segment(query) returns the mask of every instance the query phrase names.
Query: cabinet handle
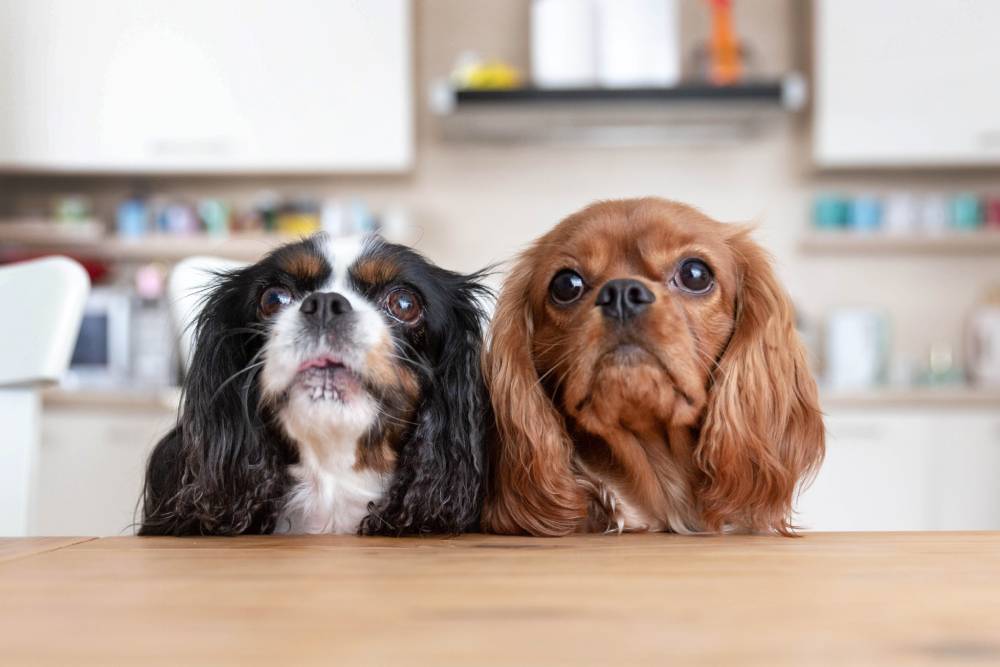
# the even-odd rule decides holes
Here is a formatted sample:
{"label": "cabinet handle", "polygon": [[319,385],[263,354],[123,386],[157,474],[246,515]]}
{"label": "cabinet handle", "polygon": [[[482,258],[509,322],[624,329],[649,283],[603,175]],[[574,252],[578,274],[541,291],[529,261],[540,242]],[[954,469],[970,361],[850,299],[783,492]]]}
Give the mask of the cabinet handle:
{"label": "cabinet handle", "polygon": [[161,157],[199,158],[204,157],[226,157],[235,154],[235,142],[226,138],[220,137],[216,138],[184,139],[160,139],[152,141],[148,144],[148,151],[152,156]]}

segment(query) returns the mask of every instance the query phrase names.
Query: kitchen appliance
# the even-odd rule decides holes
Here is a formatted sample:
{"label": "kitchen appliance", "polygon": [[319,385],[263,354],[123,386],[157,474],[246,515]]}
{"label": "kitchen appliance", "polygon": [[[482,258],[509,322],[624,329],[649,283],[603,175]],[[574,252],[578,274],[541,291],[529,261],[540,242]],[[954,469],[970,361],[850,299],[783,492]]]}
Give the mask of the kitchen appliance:
{"label": "kitchen appliance", "polygon": [[589,0],[533,0],[531,11],[531,72],[533,85],[543,88],[558,88],[587,87],[595,85],[597,80],[596,28],[594,4]]}
{"label": "kitchen appliance", "polygon": [[612,88],[643,87],[669,87],[677,84],[681,77],[680,18],[677,0],[596,0],[597,36],[597,64],[599,85]]}
{"label": "kitchen appliance", "polygon": [[883,383],[886,371],[888,352],[888,329],[887,318],[882,311],[872,308],[843,308],[831,312],[828,321],[826,343],[826,379],[830,388],[836,390],[848,390],[869,389]]}
{"label": "kitchen appliance", "polygon": [[1000,288],[991,293],[985,302],[978,306],[969,318],[967,329],[966,348],[966,368],[970,379],[974,384],[984,387],[1000,387]]}
{"label": "kitchen appliance", "polygon": [[132,387],[169,387],[177,384],[176,339],[165,294],[166,269],[156,263],[139,267],[135,275],[135,293],[131,300],[130,329],[130,355],[129,382]]}
{"label": "kitchen appliance", "polygon": [[86,304],[80,330],[71,359],[65,382],[69,386],[115,387],[127,383],[129,375],[131,298],[127,290],[105,287],[95,287],[91,291]]}

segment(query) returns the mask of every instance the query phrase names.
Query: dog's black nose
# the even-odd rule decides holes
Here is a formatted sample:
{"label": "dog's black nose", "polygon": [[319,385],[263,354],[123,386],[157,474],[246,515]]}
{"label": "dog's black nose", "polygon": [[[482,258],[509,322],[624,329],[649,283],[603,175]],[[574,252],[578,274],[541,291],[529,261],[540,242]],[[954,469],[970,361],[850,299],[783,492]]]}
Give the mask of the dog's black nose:
{"label": "dog's black nose", "polygon": [[609,281],[602,286],[596,298],[596,306],[600,307],[604,316],[608,318],[616,319],[623,322],[639,314],[655,301],[656,297],[642,282],[632,279],[615,279]]}
{"label": "dog's black nose", "polygon": [[335,316],[350,312],[352,308],[348,299],[339,293],[333,292],[314,292],[305,298],[300,307],[300,311],[307,320],[323,326]]}

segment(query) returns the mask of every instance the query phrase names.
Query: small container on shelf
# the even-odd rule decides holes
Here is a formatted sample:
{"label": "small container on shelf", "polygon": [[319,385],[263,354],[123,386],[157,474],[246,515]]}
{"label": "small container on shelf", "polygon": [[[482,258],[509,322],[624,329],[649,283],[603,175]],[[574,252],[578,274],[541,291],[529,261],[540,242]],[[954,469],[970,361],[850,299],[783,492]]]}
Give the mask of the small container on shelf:
{"label": "small container on shelf", "polygon": [[913,194],[905,191],[891,193],[885,198],[883,214],[883,226],[887,233],[897,235],[907,235],[915,233],[919,210],[917,199]]}
{"label": "small container on shelf", "polygon": [[348,226],[347,215],[344,204],[340,199],[330,198],[323,202],[320,215],[321,227],[324,232],[331,237],[337,237],[345,234]]}
{"label": "small container on shelf", "polygon": [[81,224],[93,218],[93,210],[90,200],[86,197],[82,195],[62,195],[55,199],[53,207],[53,214],[56,222],[67,224]]}
{"label": "small container on shelf", "polygon": [[905,355],[891,357],[888,367],[887,379],[889,387],[896,390],[905,390],[912,389],[917,383],[920,376],[920,365],[918,361]]}
{"label": "small container on shelf", "polygon": [[834,194],[825,194],[815,197],[813,208],[813,225],[820,230],[834,230],[846,228],[848,221],[848,202],[844,197]]}
{"label": "small container on shelf", "polygon": [[146,200],[138,197],[132,197],[121,202],[117,209],[116,225],[118,234],[123,238],[130,239],[140,238],[149,232],[150,222],[149,208]]}
{"label": "small container on shelf", "polygon": [[951,220],[952,224],[956,229],[963,230],[975,230],[982,226],[982,209],[980,200],[978,196],[972,193],[961,193],[954,196],[951,201]]}
{"label": "small container on shelf", "polygon": [[360,234],[368,234],[377,231],[378,225],[377,220],[364,200],[360,199],[353,199],[350,204],[350,216],[352,228],[349,233]]}
{"label": "small container on shelf", "polygon": [[231,211],[229,206],[223,201],[219,199],[204,199],[199,202],[197,208],[198,214],[202,222],[203,227],[208,234],[214,236],[227,236],[230,229],[230,223]]}
{"label": "small container on shelf", "polygon": [[169,202],[161,208],[157,217],[157,228],[160,232],[173,235],[194,235],[200,231],[200,221],[194,207],[184,202]]}
{"label": "small container on shelf", "polygon": [[861,232],[870,232],[878,230],[882,225],[882,205],[881,200],[874,196],[856,196],[850,203],[848,226],[853,230]]}
{"label": "small container on shelf", "polygon": [[954,347],[951,343],[944,341],[939,341],[929,346],[927,360],[923,376],[923,384],[933,387],[962,385],[964,381],[963,373],[956,361]]}
{"label": "small container on shelf", "polygon": [[919,222],[921,230],[930,235],[940,235],[946,233],[950,224],[950,215],[947,197],[940,194],[929,194],[922,199],[919,210]]}
{"label": "small container on shelf", "polygon": [[288,203],[278,209],[275,220],[275,227],[279,233],[290,236],[305,236],[315,233],[321,229],[320,207],[315,203],[307,200],[301,200]]}
{"label": "small container on shelf", "polygon": [[984,222],[986,227],[991,230],[1000,230],[1000,195],[990,195],[985,198],[984,203]]}

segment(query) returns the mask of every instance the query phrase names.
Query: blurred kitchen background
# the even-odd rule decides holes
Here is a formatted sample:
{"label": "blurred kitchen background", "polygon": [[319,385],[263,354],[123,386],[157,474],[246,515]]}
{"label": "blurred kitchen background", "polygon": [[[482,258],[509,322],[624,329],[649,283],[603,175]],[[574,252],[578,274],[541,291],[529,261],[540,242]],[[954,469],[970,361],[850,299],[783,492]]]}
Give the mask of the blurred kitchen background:
{"label": "blurred kitchen background", "polygon": [[192,254],[251,261],[279,242],[321,229],[337,235],[376,231],[414,246],[445,267],[468,271],[509,258],[567,214],[596,199],[656,195],[691,202],[719,220],[754,223],[794,300],[821,385],[830,438],[826,465],[800,504],[800,524],[817,529],[1000,529],[1000,90],[999,4],[990,0],[485,0],[173,0],[0,0],[0,263],[59,253],[84,261],[94,285],[71,368],[61,385],[45,390],[30,530],[44,534],[130,533],[146,455],[175,416],[182,366],[169,280],[170,267]]}

